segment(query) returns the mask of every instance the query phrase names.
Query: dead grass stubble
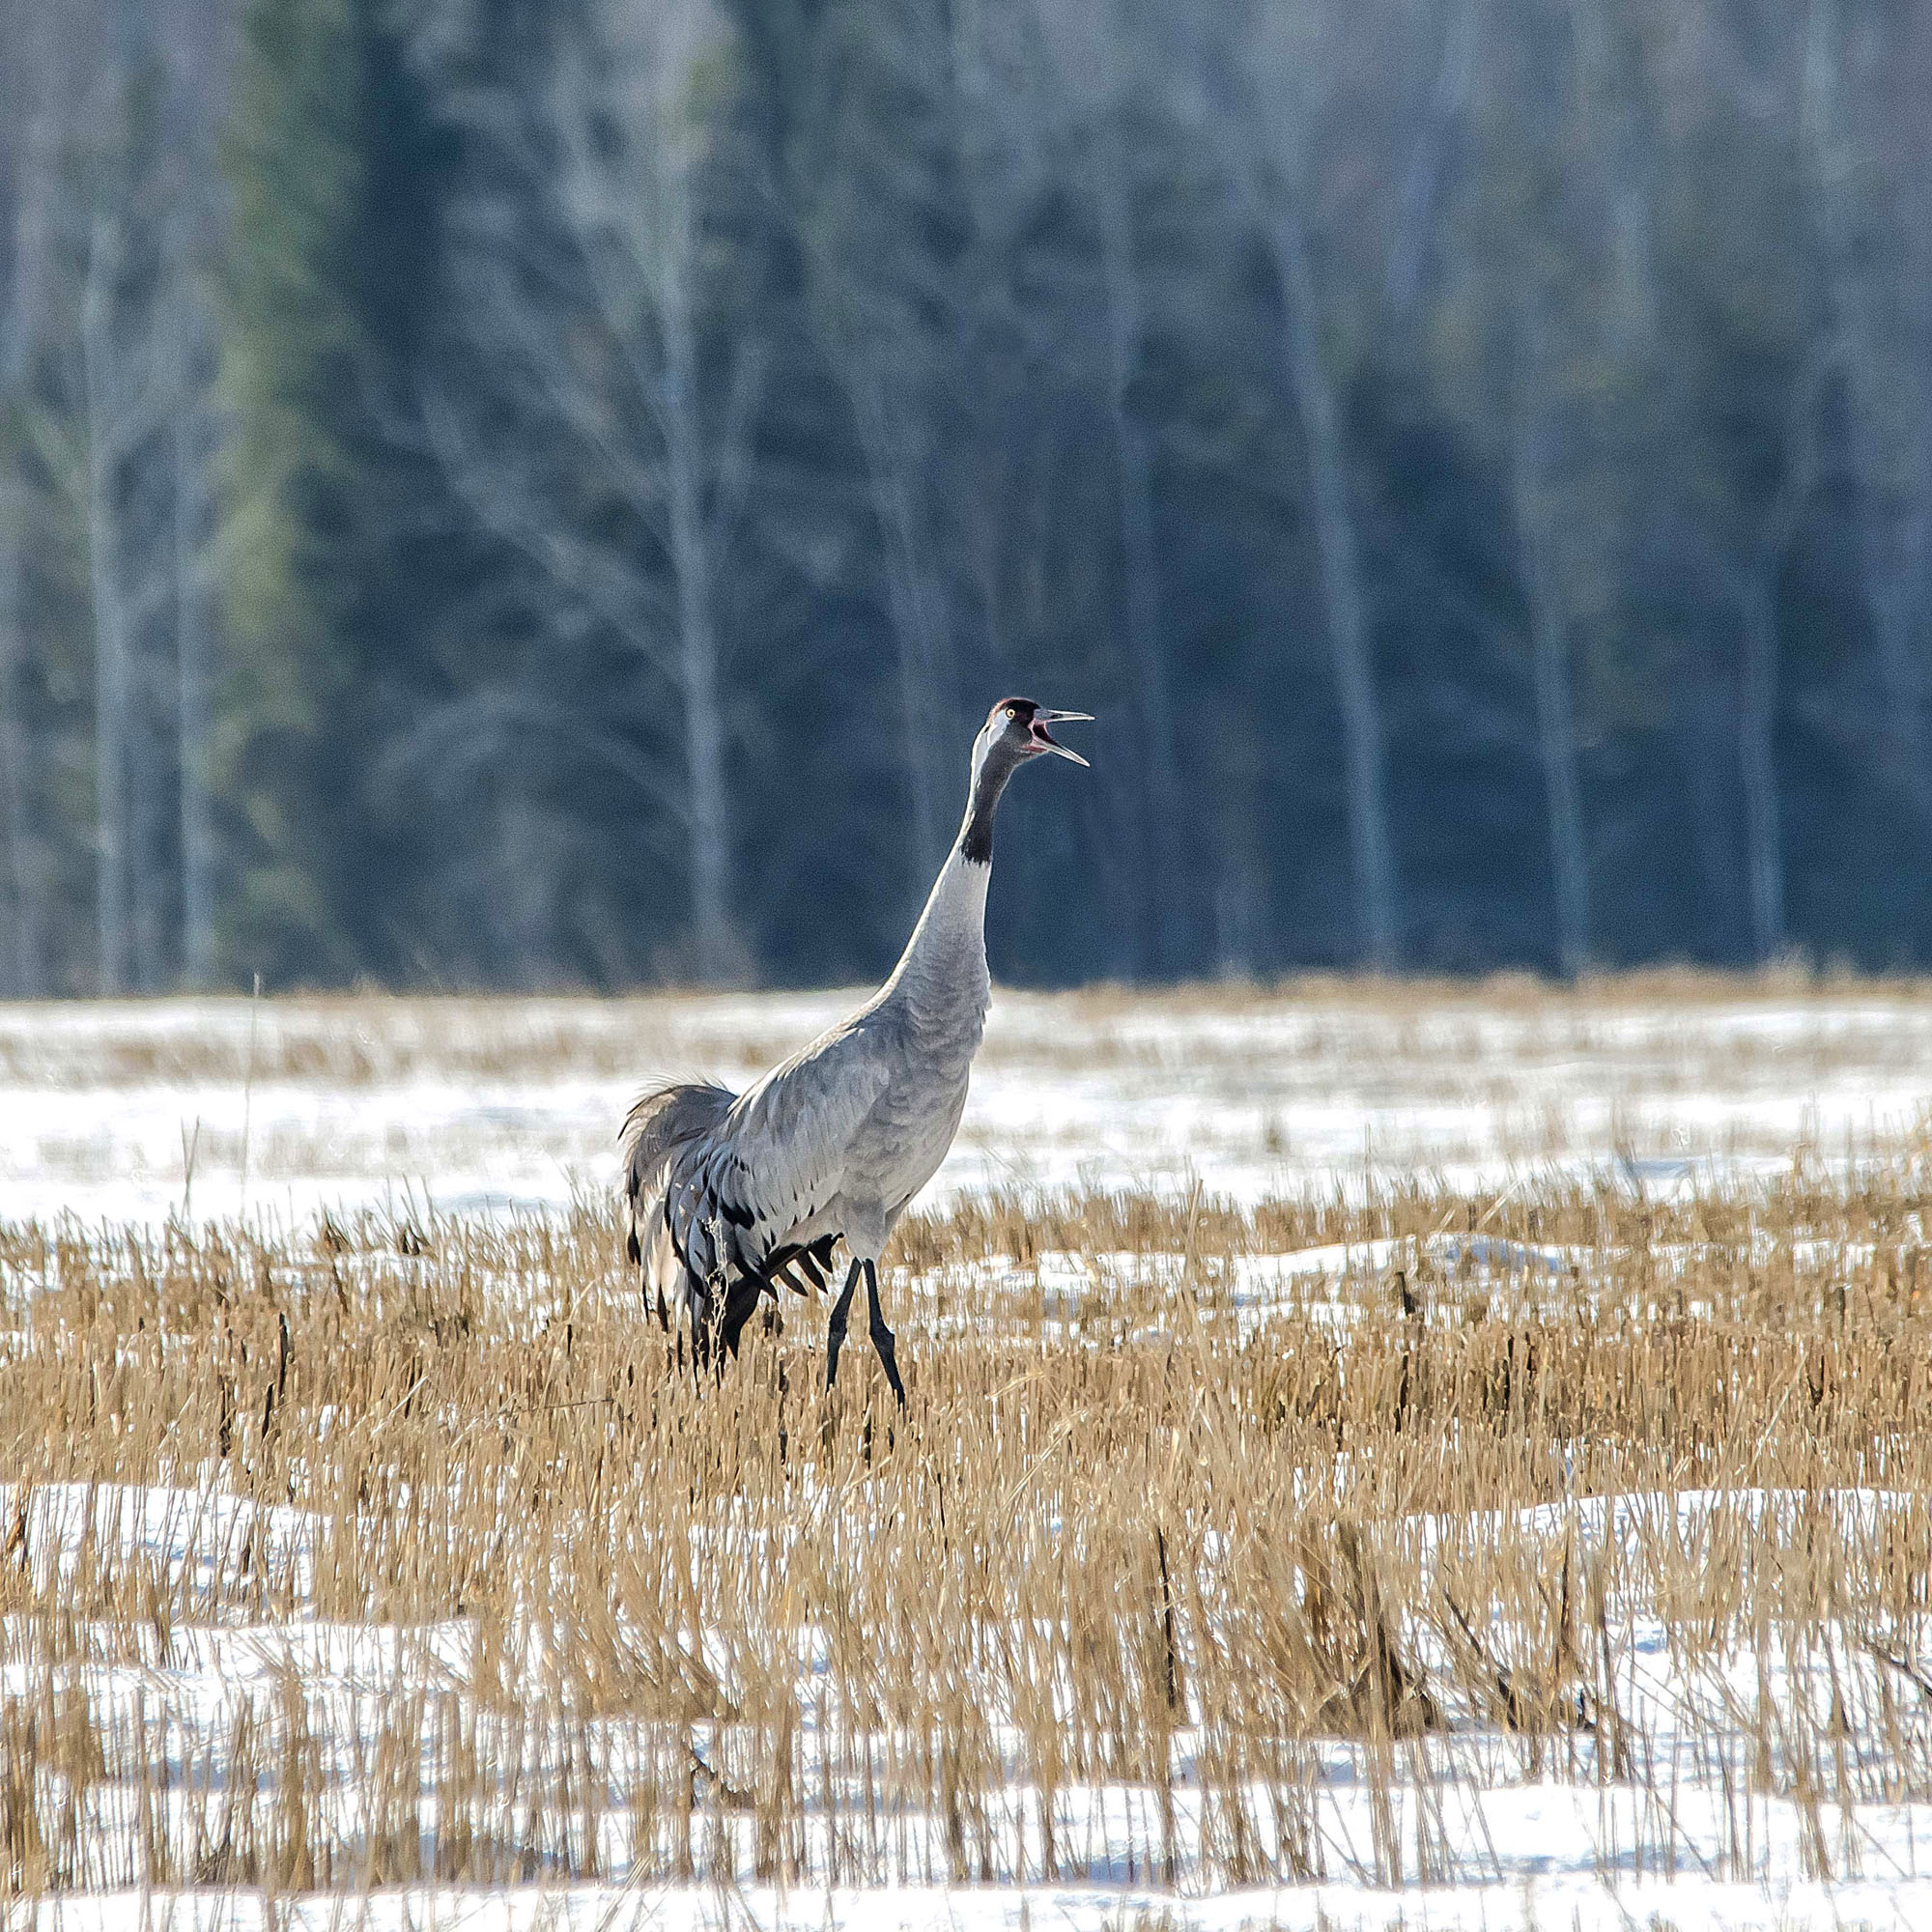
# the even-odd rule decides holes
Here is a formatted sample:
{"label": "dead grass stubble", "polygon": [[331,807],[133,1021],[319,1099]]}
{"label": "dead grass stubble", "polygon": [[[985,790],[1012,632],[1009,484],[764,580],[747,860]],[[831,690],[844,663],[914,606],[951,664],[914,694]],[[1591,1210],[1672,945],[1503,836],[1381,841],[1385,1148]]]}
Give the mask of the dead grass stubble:
{"label": "dead grass stubble", "polygon": [[[890,1286],[914,1391],[899,1420],[860,1350],[835,1401],[821,1395],[822,1323],[798,1310],[711,1390],[674,1371],[615,1264],[614,1229],[599,1211],[525,1225],[364,1223],[291,1242],[224,1235],[0,1236],[0,1889],[245,1883],[276,1889],[579,1878],[865,1881],[1087,1875],[1106,1835],[1109,1876],[1208,1886],[1358,1870],[1387,1883],[1454,1876],[1481,1857],[1451,1820],[1459,1780],[1548,1771],[1647,1794],[1624,1867],[1671,1866],[1680,1780],[1701,1769],[1728,1795],[1732,1859],[1749,1867],[1754,1799],[1800,1804],[1821,1872],[1855,1862],[1844,1805],[1932,1797],[1932,1681],[1919,1665],[1928,1596],[1932,1286],[1916,1169],[1662,1207],[1577,1189],[1502,1201],[1393,1195],[1367,1208],[983,1202],[908,1226]],[[185,1564],[101,1532],[64,1564],[35,1525],[30,1488],[54,1481],[206,1487],[306,1515],[264,1515]],[[1645,1733],[1620,1685],[1636,1618],[1662,1617],[1681,1658],[1722,1659],[1746,1641],[1830,1677],[1830,1695],[1680,1713],[1667,1745]],[[1515,1512],[1571,1496],[1699,1487],[1794,1492],[1783,1515],[1720,1508],[1693,1534],[1663,1520],[1631,1540],[1529,1533]],[[1283,1288],[1264,1311],[1239,1305],[1236,1258],[1376,1236],[1415,1236],[1401,1271]],[[1432,1236],[1473,1230],[1566,1249],[1569,1268],[1477,1278]],[[213,1712],[177,1696],[164,1668],[228,1631],[255,1645]],[[1342,1848],[1318,1827],[1320,1790],[1337,1778],[1367,1786],[1373,1833]],[[1831,1493],[1868,1484],[1919,1499],[1882,1517],[1845,1511]],[[1078,1293],[1040,1287],[1044,1250],[1090,1258]],[[330,1662],[333,1626],[384,1626],[384,1647]]]}

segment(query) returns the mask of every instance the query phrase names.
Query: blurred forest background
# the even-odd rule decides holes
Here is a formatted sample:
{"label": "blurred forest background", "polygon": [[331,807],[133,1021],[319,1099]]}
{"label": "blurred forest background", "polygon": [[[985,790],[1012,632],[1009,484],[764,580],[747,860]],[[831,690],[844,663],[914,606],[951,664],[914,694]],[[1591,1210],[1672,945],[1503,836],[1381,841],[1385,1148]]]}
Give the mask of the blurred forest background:
{"label": "blurred forest background", "polygon": [[1932,962],[1932,25],[1923,0],[0,0],[0,994],[245,983],[507,985],[851,980],[889,964],[957,818],[972,729],[1007,691],[1099,714],[1081,738],[1095,769],[1029,775],[1008,803],[992,937],[996,972],[1033,981],[1269,973],[1299,965],[1572,970],[1646,959]]}

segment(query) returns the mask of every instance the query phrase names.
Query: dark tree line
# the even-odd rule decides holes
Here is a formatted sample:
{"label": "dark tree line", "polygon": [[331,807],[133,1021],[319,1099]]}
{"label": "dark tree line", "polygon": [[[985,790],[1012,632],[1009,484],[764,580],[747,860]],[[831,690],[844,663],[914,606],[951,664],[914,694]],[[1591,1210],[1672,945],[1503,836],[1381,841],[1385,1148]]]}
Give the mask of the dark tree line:
{"label": "dark tree line", "polygon": [[1038,980],[1259,973],[1329,962],[1458,969],[1808,955],[1884,967],[1932,958],[1932,11],[1877,0],[0,0],[0,991],[17,995],[246,981],[521,985],[857,978],[890,957],[959,810],[966,742],[988,702],[1011,689],[1095,712],[1093,774],[1016,790],[1003,845],[995,970]]}

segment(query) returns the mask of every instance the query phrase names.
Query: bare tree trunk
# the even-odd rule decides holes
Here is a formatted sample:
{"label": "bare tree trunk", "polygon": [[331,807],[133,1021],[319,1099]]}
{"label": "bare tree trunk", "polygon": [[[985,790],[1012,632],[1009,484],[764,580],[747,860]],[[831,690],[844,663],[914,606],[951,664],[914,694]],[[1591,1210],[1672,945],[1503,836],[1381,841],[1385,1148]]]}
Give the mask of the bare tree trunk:
{"label": "bare tree trunk", "polygon": [[1522,576],[1529,611],[1539,743],[1544,777],[1556,906],[1559,954],[1564,972],[1574,978],[1587,967],[1590,944],[1589,882],[1578,781],[1569,643],[1550,554],[1550,532],[1534,400],[1541,392],[1535,371],[1541,363],[1533,345],[1526,352],[1522,384],[1529,397],[1519,402],[1515,426],[1512,477]]}
{"label": "bare tree trunk", "polygon": [[1119,472],[1121,528],[1125,575],[1127,640],[1135,676],[1142,774],[1140,792],[1148,865],[1141,882],[1144,965],[1158,975],[1179,967],[1179,937],[1188,909],[1179,904],[1183,874],[1179,857],[1182,800],[1175,751],[1170,688],[1159,626],[1159,592],[1150,455],[1145,432],[1128,406],[1128,389],[1140,354],[1140,300],[1130,217],[1123,185],[1124,157],[1112,120],[1108,120],[1097,186],[1109,348],[1109,413]]}
{"label": "bare tree trunk", "polygon": [[180,901],[176,973],[180,983],[200,987],[213,982],[216,859],[211,764],[214,696],[215,619],[211,588],[216,512],[213,477],[221,430],[212,392],[217,357],[213,321],[201,278],[216,247],[216,146],[225,92],[219,11],[189,1],[168,30],[179,51],[169,65],[165,111],[169,205],[163,231],[164,283],[156,299],[155,318],[168,335],[162,350],[172,376],[167,445],[169,534],[156,570],[166,575],[174,633],[172,706],[161,693],[155,715],[158,734],[165,735],[171,708]]}
{"label": "bare tree trunk", "polygon": [[[1932,407],[1927,407],[1932,328],[1922,292],[1913,295],[1914,270],[1896,247],[1861,247],[1853,197],[1865,176],[1845,133],[1842,32],[1835,0],[1811,0],[1805,19],[1800,123],[1810,172],[1811,202],[1825,263],[1827,302],[1845,361],[1861,585],[1873,629],[1894,775],[1923,835],[1932,834],[1932,750],[1925,730],[1926,680],[1914,631],[1927,593],[1927,568],[1932,559]],[[1900,276],[1903,299],[1920,305],[1919,329],[1886,369],[1874,309],[1861,277],[1880,272],[1881,264]]]}
{"label": "bare tree trunk", "polygon": [[504,861],[505,889],[496,903],[496,939],[500,951],[500,971],[508,982],[526,991],[548,990],[556,983],[558,960],[556,904],[557,852],[535,801],[520,773],[505,773],[495,804]]}
{"label": "bare tree trunk", "polygon": [[4,864],[0,864],[0,924],[6,935],[0,953],[0,983],[14,997],[33,997],[43,990],[37,896],[29,864],[29,790],[26,767],[29,741],[21,715],[23,550],[23,493],[14,474],[0,471],[0,822],[4,822],[6,844]]}
{"label": "bare tree trunk", "polygon": [[1778,702],[1777,638],[1774,596],[1775,561],[1751,573],[1742,589],[1741,610],[1745,644],[1740,715],[1740,761],[1745,808],[1748,887],[1756,958],[1767,963],[1782,952],[1785,936],[1784,878],[1779,802],[1774,750],[1774,731]]}
{"label": "bare tree trunk", "polygon": [[[1927,591],[1927,480],[1918,483],[1918,500],[1904,507],[1887,502],[1877,421],[1903,405],[1896,388],[1878,380],[1869,364],[1869,344],[1861,341],[1856,322],[1844,328],[1850,371],[1850,437],[1857,486],[1856,519],[1861,589],[1874,633],[1879,672],[1887,699],[1883,734],[1890,739],[1891,761],[1900,788],[1923,833],[1932,833],[1932,748],[1928,748],[1926,724],[1927,682],[1916,633]],[[1834,302],[1843,317],[1855,306],[1853,301],[1841,288]]]}
{"label": "bare tree trunk", "polygon": [[1741,714],[1737,686],[1719,678],[1716,666],[1698,657],[1683,664],[1669,699],[1671,737],[1682,770],[1685,810],[1671,821],[1673,829],[1681,828],[1694,867],[1693,924],[1686,939],[1714,956],[1723,957],[1738,946],[1741,928],[1749,946],[1748,865],[1738,867],[1741,791],[1731,764],[1719,749],[1736,741]]}
{"label": "bare tree trunk", "polygon": [[1603,198],[1610,271],[1606,336],[1617,357],[1627,362],[1641,355],[1655,334],[1657,307],[1649,187],[1637,171],[1646,144],[1634,105],[1635,97],[1614,77],[1608,36],[1615,23],[1594,0],[1569,0],[1583,158]]}
{"label": "bare tree trunk", "polygon": [[702,499],[700,429],[696,418],[696,352],[681,290],[665,307],[666,363],[661,383],[669,500],[669,542],[678,611],[689,797],[692,908],[699,978],[713,985],[739,977],[730,900],[730,847],[718,648]]}
{"label": "bare tree trunk", "polygon": [[1400,962],[1396,878],[1388,824],[1381,732],[1355,536],[1348,502],[1345,460],[1335,397],[1321,352],[1313,275],[1298,211],[1284,206],[1272,224],[1272,241],[1282,291],[1290,372],[1308,454],[1321,588],[1331,656],[1344,724],[1349,815],[1363,954],[1372,968],[1388,971]]}
{"label": "bare tree trunk", "polygon": [[209,767],[213,696],[213,626],[207,588],[206,548],[211,521],[209,420],[196,391],[206,330],[206,320],[184,300],[180,320],[183,378],[173,433],[174,483],[173,522],[176,631],[177,714],[182,895],[182,971],[185,983],[200,987],[213,982],[214,961],[214,842]]}
{"label": "bare tree trunk", "polygon": [[[1861,484],[1857,512],[1863,594],[1873,626],[1881,680],[1888,698],[1886,727],[1894,744],[1893,756],[1903,789],[1923,831],[1932,832],[1932,756],[1928,756],[1924,717],[1927,694],[1924,666],[1916,636],[1927,587],[1927,504],[1923,497],[1896,529],[1883,530],[1884,514],[1871,502],[1873,467],[1867,447],[1856,457]],[[1856,394],[1865,384],[1855,377],[1853,413],[1858,420],[1882,404],[1873,396]],[[1870,441],[1861,420],[1854,426],[1854,448]],[[1932,478],[1920,490],[1932,492]]]}
{"label": "bare tree trunk", "polygon": [[1786,412],[1782,473],[1754,554],[1736,584],[1744,649],[1740,685],[1740,768],[1746,818],[1747,870],[1755,954],[1762,963],[1782,952],[1787,934],[1780,807],[1775,752],[1775,732],[1779,701],[1779,645],[1776,611],[1777,578],[1807,505],[1816,478],[1815,416],[1824,377],[1832,360],[1828,344],[1813,352],[1799,373]]}
{"label": "bare tree trunk", "polygon": [[94,219],[82,302],[81,334],[88,441],[88,536],[96,665],[95,775],[96,794],[98,991],[108,994],[124,988],[128,968],[128,768],[131,672],[128,617],[122,583],[120,503],[118,499],[119,387],[113,310],[121,242],[114,216],[101,210]]}
{"label": "bare tree trunk", "polygon": [[[4,828],[5,851],[0,860],[0,984],[16,997],[35,997],[45,990],[40,895],[32,869],[28,730],[22,717],[26,492],[11,460],[0,456],[0,828]],[[0,317],[0,406],[23,406],[33,376],[49,249],[48,221],[56,126],[53,108],[43,97],[28,114],[17,172],[6,314]],[[23,60],[19,74],[32,75],[32,65]]]}
{"label": "bare tree trunk", "polygon": [[866,454],[875,509],[886,538],[888,596],[897,646],[897,683],[914,833],[916,877],[922,884],[938,865],[949,836],[937,775],[936,750],[948,740],[950,722],[941,670],[945,650],[943,630],[923,566],[914,498],[917,464],[891,417],[891,408],[871,378],[857,371],[849,387]]}
{"label": "bare tree trunk", "polygon": [[1435,230],[1450,157],[1466,109],[1474,65],[1476,0],[1442,0],[1441,50],[1435,79],[1403,184],[1395,231],[1385,270],[1384,286],[1392,319],[1399,329],[1408,325],[1421,293],[1430,239]]}
{"label": "bare tree trunk", "polygon": [[[571,447],[571,468],[590,473],[649,533],[668,566],[668,597],[599,539],[581,541],[569,527],[578,511],[540,490],[526,504],[493,472],[516,467],[507,454],[469,458],[445,410],[427,424],[459,489],[491,522],[517,526],[519,541],[543,570],[624,636],[673,688],[681,714],[676,799],[688,885],[692,967],[710,984],[742,979],[746,960],[736,928],[724,668],[717,608],[723,547],[744,485],[744,384],[735,378],[724,424],[713,424],[705,408],[698,340],[699,298],[707,270],[699,181],[712,136],[701,108],[707,67],[728,44],[724,22],[703,0],[666,0],[645,9],[605,1],[560,40],[533,143],[482,96],[471,109],[484,137],[549,194],[574,247],[602,327],[586,333],[571,322],[580,290],[558,291],[552,310],[520,273],[504,273],[500,210],[486,215],[474,234],[475,341],[492,362],[522,383],[538,419],[554,420]],[[613,420],[606,375],[612,362],[627,372],[639,409],[635,425]],[[740,377],[756,357],[740,355]]]}
{"label": "bare tree trunk", "polygon": [[168,902],[174,881],[160,855],[179,804],[169,785],[173,731],[165,724],[179,700],[155,630],[164,594],[172,594],[172,544],[157,557],[147,534],[157,522],[149,499],[156,484],[152,462],[131,463],[131,499],[121,522],[126,537],[119,548],[126,600],[129,705],[127,734],[127,867],[130,989],[146,993],[159,990],[169,978],[165,965]]}

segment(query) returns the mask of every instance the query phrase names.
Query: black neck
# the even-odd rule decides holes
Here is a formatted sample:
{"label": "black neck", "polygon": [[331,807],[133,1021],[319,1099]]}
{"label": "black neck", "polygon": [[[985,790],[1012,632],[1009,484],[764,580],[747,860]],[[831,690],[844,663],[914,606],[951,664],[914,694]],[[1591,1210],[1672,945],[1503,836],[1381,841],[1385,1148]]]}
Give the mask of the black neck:
{"label": "black neck", "polygon": [[993,848],[993,818],[1006,784],[1023,758],[999,742],[989,752],[977,777],[957,843],[962,857],[976,864],[990,864]]}

